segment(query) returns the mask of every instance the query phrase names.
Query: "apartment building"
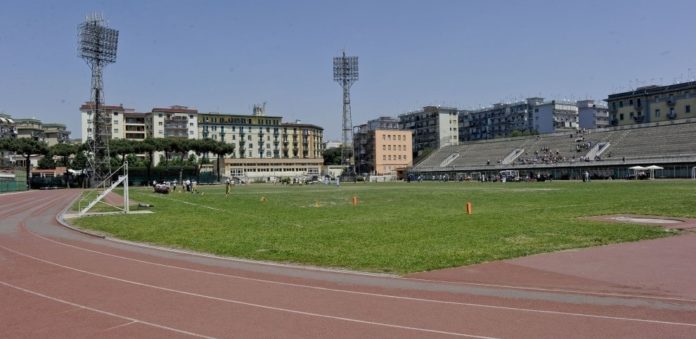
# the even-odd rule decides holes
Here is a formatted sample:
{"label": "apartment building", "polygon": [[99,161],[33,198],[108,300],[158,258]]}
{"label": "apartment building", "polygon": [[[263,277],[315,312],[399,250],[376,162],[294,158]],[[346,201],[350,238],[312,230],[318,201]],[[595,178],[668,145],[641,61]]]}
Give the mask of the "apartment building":
{"label": "apartment building", "polygon": [[151,112],[146,115],[146,128],[151,138],[175,138],[198,139],[198,110],[184,106],[176,105],[165,108],[153,108]]}
{"label": "apartment building", "polygon": [[460,139],[464,141],[485,140],[500,137],[508,137],[512,135],[517,131],[519,133],[532,133],[534,127],[532,123],[533,119],[534,108],[543,102],[543,98],[533,97],[525,100],[508,103],[497,103],[492,106],[476,110],[462,111],[459,117],[460,133]]}
{"label": "apartment building", "polygon": [[[103,105],[99,108],[104,115],[104,130],[108,138],[124,138],[123,129],[123,116],[126,111],[133,111],[132,109],[124,108],[123,105]],[[91,102],[87,102],[80,106],[81,118],[81,140],[83,143],[90,139],[94,139],[94,131],[95,105]]]}
{"label": "apartment building", "polygon": [[579,128],[586,129],[604,128],[610,126],[608,107],[602,103],[598,103],[593,100],[581,100],[576,103],[578,108]]}
{"label": "apartment building", "polygon": [[578,109],[575,102],[551,100],[540,103],[534,106],[532,117],[532,121],[533,131],[542,134],[561,132],[574,131],[579,128],[578,117]]}
{"label": "apartment building", "polygon": [[251,115],[212,113],[201,113],[198,117],[199,134],[201,139],[211,139],[235,145],[235,152],[225,159],[225,172],[227,176],[238,177],[245,177],[251,180],[259,180],[266,181],[275,177],[319,176],[323,162],[323,128],[315,125],[302,123],[298,121],[291,123],[283,123],[281,116],[265,116],[265,107],[256,104]]}
{"label": "apartment building", "polygon": [[16,123],[9,114],[0,113],[0,139],[7,138],[14,138],[17,136]]}
{"label": "apartment building", "polygon": [[459,112],[455,107],[425,106],[422,110],[406,113],[399,116],[401,129],[412,131],[412,136],[413,140],[412,144],[414,154],[418,154],[425,150],[434,150],[446,146],[459,144],[459,123],[458,116]]}
{"label": "apartment building", "polygon": [[498,103],[491,106],[476,110],[460,111],[459,118],[460,141],[466,141],[485,140],[518,135],[540,133],[551,133],[570,130],[578,128],[578,109],[576,103],[556,100],[545,101],[543,97],[534,97],[524,100],[508,103]]}
{"label": "apartment building", "polygon": [[608,104],[611,126],[621,126],[655,122],[661,122],[692,118],[696,117],[694,110],[696,106],[696,80],[672,85],[660,86],[655,85],[640,87],[628,92],[610,94],[606,100]]}
{"label": "apartment building", "polygon": [[356,165],[356,172],[360,174],[385,175],[395,175],[397,171],[409,168],[413,165],[413,138],[411,130],[403,130],[399,129],[400,124],[399,119],[388,117],[382,117],[369,121],[365,124],[358,126],[354,129],[354,150]]}
{"label": "apartment building", "polygon": [[70,136],[71,132],[67,130],[66,126],[64,124],[56,123],[44,123],[42,126],[44,137],[45,142],[50,146],[61,143],[68,143],[70,140]]}

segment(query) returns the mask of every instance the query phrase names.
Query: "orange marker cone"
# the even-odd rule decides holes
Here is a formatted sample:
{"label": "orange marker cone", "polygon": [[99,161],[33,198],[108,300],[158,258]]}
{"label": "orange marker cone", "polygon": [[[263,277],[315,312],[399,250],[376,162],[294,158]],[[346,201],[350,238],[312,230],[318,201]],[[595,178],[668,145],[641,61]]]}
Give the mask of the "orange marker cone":
{"label": "orange marker cone", "polygon": [[466,211],[468,215],[472,215],[473,213],[472,204],[471,202],[467,202],[466,205]]}

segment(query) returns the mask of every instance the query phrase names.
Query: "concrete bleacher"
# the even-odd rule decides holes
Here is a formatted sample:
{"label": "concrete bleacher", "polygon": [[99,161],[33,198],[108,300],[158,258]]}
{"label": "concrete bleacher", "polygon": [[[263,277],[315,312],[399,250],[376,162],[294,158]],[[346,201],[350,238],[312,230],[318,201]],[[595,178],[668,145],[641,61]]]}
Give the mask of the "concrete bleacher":
{"label": "concrete bleacher", "polygon": [[[513,168],[518,167],[539,166],[601,165],[606,162],[618,162],[646,160],[654,163],[661,158],[677,159],[681,157],[696,157],[696,122],[683,121],[664,125],[652,124],[647,125],[552,134],[535,136],[470,142],[455,146],[448,146],[435,151],[422,162],[415,166],[415,171],[441,171],[455,169],[483,169],[500,166]],[[598,143],[604,144],[603,148],[595,148]],[[516,152],[522,152],[518,156]]]}
{"label": "concrete bleacher", "polygon": [[692,155],[696,153],[696,123],[690,123],[688,124],[678,124],[647,128],[638,128],[625,131],[629,132],[626,137],[622,138],[620,141],[614,142],[606,152],[611,153],[612,158],[638,159],[643,157],[666,156]]}

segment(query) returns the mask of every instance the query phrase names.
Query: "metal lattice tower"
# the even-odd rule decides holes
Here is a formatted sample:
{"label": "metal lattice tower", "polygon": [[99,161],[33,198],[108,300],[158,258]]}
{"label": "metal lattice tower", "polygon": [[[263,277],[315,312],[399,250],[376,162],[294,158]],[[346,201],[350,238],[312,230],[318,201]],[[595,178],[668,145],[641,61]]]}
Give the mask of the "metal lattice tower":
{"label": "metal lattice tower", "polygon": [[102,107],[104,102],[102,72],[105,66],[116,61],[116,56],[118,40],[118,31],[107,27],[106,22],[100,14],[92,14],[87,16],[86,20],[78,26],[79,55],[89,66],[91,70],[91,90],[92,120],[93,126],[91,135],[87,135],[91,154],[89,158],[88,169],[92,186],[98,185],[109,177],[111,173],[109,147],[109,140],[111,136],[111,118],[104,113]]}
{"label": "metal lattice tower", "polygon": [[353,132],[350,101],[350,88],[354,82],[358,81],[358,56],[347,57],[344,50],[341,57],[335,57],[333,61],[334,81],[338,82],[342,87],[343,91],[342,137],[341,160],[341,164],[347,166],[351,169],[354,164],[353,149]]}

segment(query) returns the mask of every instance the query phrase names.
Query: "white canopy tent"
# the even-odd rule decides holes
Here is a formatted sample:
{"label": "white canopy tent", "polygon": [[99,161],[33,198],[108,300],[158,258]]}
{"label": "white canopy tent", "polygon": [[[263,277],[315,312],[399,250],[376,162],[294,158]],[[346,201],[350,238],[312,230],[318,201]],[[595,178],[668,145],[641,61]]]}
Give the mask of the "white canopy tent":
{"label": "white canopy tent", "polygon": [[647,167],[639,166],[633,166],[628,168],[631,170],[633,170],[633,176],[635,179],[639,179],[638,178],[639,173],[645,171],[649,169]]}
{"label": "white canopy tent", "polygon": [[652,165],[645,168],[650,171],[650,179],[653,180],[655,179],[655,170],[662,170],[665,168],[656,165]]}

